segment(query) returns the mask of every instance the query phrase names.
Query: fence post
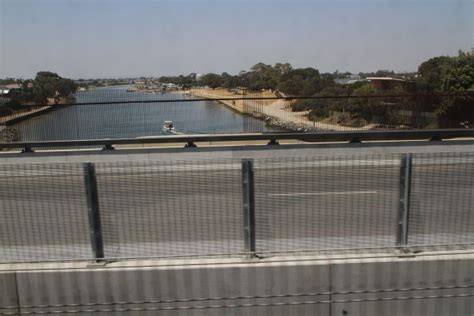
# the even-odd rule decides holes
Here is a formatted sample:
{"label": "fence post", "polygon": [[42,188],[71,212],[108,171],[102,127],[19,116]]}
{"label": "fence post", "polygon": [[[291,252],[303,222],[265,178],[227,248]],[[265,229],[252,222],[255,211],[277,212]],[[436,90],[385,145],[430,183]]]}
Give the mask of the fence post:
{"label": "fence post", "polygon": [[400,175],[400,189],[399,212],[398,222],[397,245],[400,246],[406,246],[408,243],[408,230],[410,207],[411,184],[412,168],[412,153],[408,153],[403,156],[401,160]]}
{"label": "fence post", "polygon": [[83,164],[84,171],[85,189],[87,199],[88,217],[91,243],[93,254],[95,259],[100,259],[104,258],[104,254],[102,234],[101,225],[99,203],[97,185],[95,169],[95,164],[88,162]]}
{"label": "fence post", "polygon": [[248,253],[248,258],[252,258],[255,257],[256,246],[255,225],[255,206],[254,187],[253,159],[242,159],[242,190],[243,194],[244,236],[244,242],[245,252]]}

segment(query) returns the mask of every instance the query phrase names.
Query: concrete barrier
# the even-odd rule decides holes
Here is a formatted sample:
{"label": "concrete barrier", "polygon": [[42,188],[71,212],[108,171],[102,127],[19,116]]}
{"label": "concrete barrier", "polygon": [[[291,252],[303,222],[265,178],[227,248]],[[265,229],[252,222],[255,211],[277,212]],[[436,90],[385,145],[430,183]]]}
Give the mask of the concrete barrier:
{"label": "concrete barrier", "polygon": [[[310,256],[278,257],[249,261],[238,258],[176,261],[130,261],[111,263],[103,266],[84,263],[3,265],[0,275],[1,307],[21,305],[21,312],[35,312],[47,315],[69,313],[76,315],[88,315],[100,310],[100,315],[330,315],[435,315],[472,316],[474,312],[474,254],[433,253],[415,257],[377,256],[343,259]],[[18,312],[13,308],[8,310],[0,308],[0,314]],[[39,305],[58,305],[45,307]]]}
{"label": "concrete barrier", "polygon": [[18,312],[18,309],[5,309],[2,307],[15,306],[19,306],[18,295],[18,291],[16,285],[16,276],[15,272],[2,272],[0,275],[0,316],[4,313],[11,312]]}

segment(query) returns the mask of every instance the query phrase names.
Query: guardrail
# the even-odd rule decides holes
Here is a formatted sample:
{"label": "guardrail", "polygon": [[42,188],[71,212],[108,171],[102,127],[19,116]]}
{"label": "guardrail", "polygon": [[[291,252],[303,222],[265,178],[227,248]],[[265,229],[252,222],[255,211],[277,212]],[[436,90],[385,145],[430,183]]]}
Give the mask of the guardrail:
{"label": "guardrail", "polygon": [[448,153],[444,154],[420,154],[257,159],[204,160],[159,162],[6,164],[0,166],[0,262],[17,262],[71,260],[116,260],[128,258],[181,257],[220,255],[242,255],[250,258],[275,253],[318,251],[363,250],[381,251],[428,249],[435,247],[465,247],[474,245],[474,195],[474,153]]}
{"label": "guardrail", "polygon": [[406,140],[416,140],[439,141],[444,139],[461,138],[470,138],[474,137],[474,129],[438,129],[436,130],[383,131],[343,132],[296,133],[266,133],[256,134],[192,135],[162,136],[154,137],[111,139],[77,140],[26,142],[22,142],[0,143],[0,149],[22,149],[23,152],[33,152],[35,148],[44,148],[67,147],[71,148],[85,146],[101,146],[106,150],[113,150],[115,145],[146,144],[185,143],[185,147],[197,147],[196,143],[201,142],[231,142],[254,141],[268,141],[268,145],[278,145],[278,141],[285,140],[299,140],[309,142],[346,142],[357,143],[365,141]]}

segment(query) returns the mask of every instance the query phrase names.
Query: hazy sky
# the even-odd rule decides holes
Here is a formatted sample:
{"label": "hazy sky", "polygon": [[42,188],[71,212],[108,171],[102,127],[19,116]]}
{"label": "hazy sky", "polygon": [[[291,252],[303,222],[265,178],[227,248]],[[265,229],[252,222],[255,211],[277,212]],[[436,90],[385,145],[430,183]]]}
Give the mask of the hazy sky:
{"label": "hazy sky", "polygon": [[313,66],[323,72],[346,71],[356,72],[389,69],[400,71],[413,71],[423,60],[440,55],[454,55],[460,49],[469,51],[474,45],[474,0],[397,0],[309,1],[295,0],[279,1],[263,0],[241,1],[224,0],[216,1],[197,0],[177,1],[142,0],[0,0],[0,77],[33,77],[37,71],[50,70],[70,78],[154,76],[195,72],[227,72],[235,74],[261,61],[265,63],[289,62],[295,67]]}

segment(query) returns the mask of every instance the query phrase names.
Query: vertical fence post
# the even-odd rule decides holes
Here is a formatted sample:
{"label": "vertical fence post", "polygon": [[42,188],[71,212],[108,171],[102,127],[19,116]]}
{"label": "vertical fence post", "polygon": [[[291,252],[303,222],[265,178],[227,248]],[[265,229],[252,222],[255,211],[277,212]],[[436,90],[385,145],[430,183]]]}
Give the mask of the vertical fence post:
{"label": "vertical fence post", "polygon": [[85,185],[85,189],[87,200],[88,216],[90,233],[91,243],[93,254],[95,259],[100,259],[104,258],[104,254],[102,234],[100,216],[99,204],[95,166],[93,163],[88,162],[83,164],[84,172]]}
{"label": "vertical fence post", "polygon": [[255,208],[254,185],[253,159],[242,159],[242,190],[243,194],[244,236],[244,242],[245,252],[248,253],[248,258],[251,258],[255,256],[256,247],[255,224]]}
{"label": "vertical fence post", "polygon": [[408,243],[408,230],[410,207],[411,184],[412,168],[412,154],[408,153],[403,156],[401,160],[400,175],[400,189],[399,212],[398,222],[397,245],[400,246],[406,246]]}

